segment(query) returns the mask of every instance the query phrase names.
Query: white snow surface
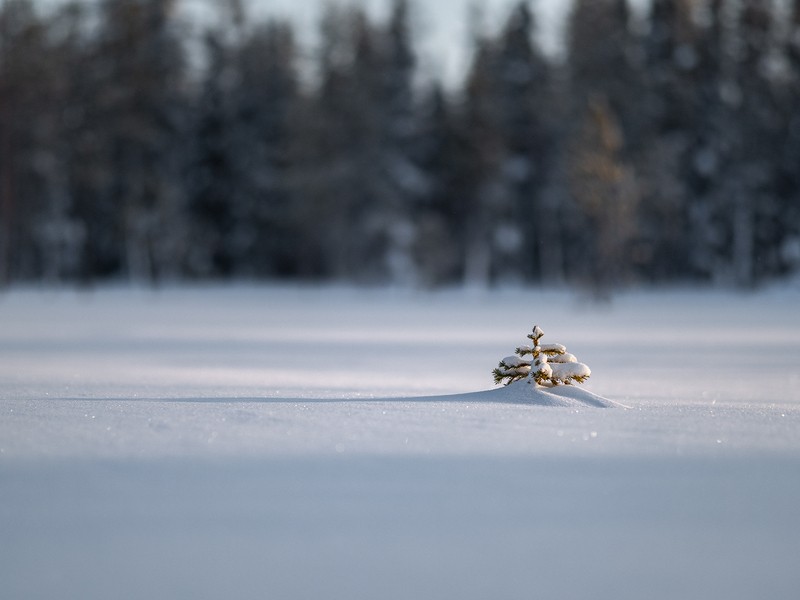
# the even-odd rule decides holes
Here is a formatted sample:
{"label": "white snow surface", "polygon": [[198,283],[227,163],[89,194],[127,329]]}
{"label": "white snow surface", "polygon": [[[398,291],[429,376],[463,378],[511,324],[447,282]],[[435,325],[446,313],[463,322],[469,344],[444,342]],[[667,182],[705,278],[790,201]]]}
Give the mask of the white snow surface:
{"label": "white snow surface", "polygon": [[[0,294],[0,598],[18,599],[407,598],[796,599],[800,576],[800,289],[787,287],[746,294],[684,290],[629,292],[604,305],[588,304],[569,292],[535,290],[413,292],[387,290],[244,286],[149,289],[113,288],[78,291],[15,289]],[[587,384],[533,391],[526,383],[493,388],[490,373],[498,358],[536,323],[568,346],[594,371]],[[773,350],[766,357],[747,351],[754,341]]]}

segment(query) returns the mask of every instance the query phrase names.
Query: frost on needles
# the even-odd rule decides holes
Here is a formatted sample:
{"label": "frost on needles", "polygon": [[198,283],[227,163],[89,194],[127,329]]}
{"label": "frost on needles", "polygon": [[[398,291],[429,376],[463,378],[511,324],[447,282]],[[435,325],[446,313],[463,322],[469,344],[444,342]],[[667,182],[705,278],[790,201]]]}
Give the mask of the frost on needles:
{"label": "frost on needles", "polygon": [[515,355],[503,358],[493,372],[495,384],[503,383],[507,385],[526,378],[544,386],[553,386],[561,384],[583,383],[592,374],[588,366],[577,361],[575,356],[567,352],[565,347],[560,344],[541,344],[540,340],[544,334],[539,326],[535,325],[531,334],[527,336],[532,342],[532,346],[526,345],[516,348]]}

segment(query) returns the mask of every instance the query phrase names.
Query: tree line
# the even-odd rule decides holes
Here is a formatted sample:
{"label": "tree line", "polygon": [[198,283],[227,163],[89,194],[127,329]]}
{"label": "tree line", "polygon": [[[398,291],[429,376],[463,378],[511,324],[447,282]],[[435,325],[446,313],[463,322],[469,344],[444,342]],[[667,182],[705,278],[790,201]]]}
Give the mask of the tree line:
{"label": "tree line", "polygon": [[393,0],[389,17],[379,22],[357,7],[328,7],[320,19],[318,48],[300,48],[290,21],[251,22],[238,0],[228,0],[197,46],[189,49],[187,24],[176,17],[176,2],[160,0],[71,1],[43,15],[31,0],[6,0],[0,9],[0,282],[260,278],[345,281],[427,286],[516,282],[581,285],[600,292],[635,283],[698,282],[749,287],[796,273],[800,267],[800,1],[726,0],[654,0],[645,12],[632,11],[626,0],[576,0],[568,19],[563,56],[547,57],[537,43],[537,17],[524,0],[513,6],[499,30],[473,26],[471,65],[455,90],[420,74],[411,3]]}

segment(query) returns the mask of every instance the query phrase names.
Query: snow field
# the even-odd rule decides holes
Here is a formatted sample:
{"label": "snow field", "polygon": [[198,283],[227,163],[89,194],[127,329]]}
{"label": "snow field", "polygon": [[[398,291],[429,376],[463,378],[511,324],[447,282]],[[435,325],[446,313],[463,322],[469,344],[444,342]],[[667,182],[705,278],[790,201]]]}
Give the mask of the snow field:
{"label": "snow field", "polygon": [[[4,598],[615,598],[794,598],[800,582],[795,563],[800,549],[800,321],[797,290],[783,289],[745,295],[690,291],[626,293],[603,307],[581,302],[573,294],[535,290],[423,292],[240,286],[235,288],[103,289],[87,292],[14,290],[0,296],[0,596]],[[563,343],[593,370],[586,385],[557,390],[560,396],[529,399],[519,385],[492,391],[490,369],[524,339],[534,322],[542,326],[549,342]],[[630,407],[596,408],[586,390]]]}

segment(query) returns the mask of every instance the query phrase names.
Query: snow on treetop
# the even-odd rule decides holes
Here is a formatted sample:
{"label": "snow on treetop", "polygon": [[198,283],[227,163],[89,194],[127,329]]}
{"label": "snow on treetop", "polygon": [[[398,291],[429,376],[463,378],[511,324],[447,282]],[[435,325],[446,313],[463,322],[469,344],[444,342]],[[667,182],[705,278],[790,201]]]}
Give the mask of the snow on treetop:
{"label": "snow on treetop", "polygon": [[561,353],[548,356],[548,361],[552,363],[572,363],[577,362],[577,358],[571,353],[563,352],[565,353]]}
{"label": "snow on treetop", "polygon": [[576,379],[587,378],[591,375],[591,371],[589,367],[583,363],[575,362],[560,363],[553,362],[549,363],[552,370],[552,377],[561,381],[567,381],[571,379]]}
{"label": "snow on treetop", "polygon": [[530,372],[531,366],[526,364],[527,365],[521,365],[515,368],[504,368],[500,367],[498,370],[505,376],[526,375]]}
{"label": "snow on treetop", "polygon": [[541,351],[549,355],[558,354],[562,354],[566,352],[566,347],[563,345],[555,343],[549,344],[541,344],[539,347]]}
{"label": "snow on treetop", "polygon": [[530,363],[517,356],[509,356],[502,359],[502,362],[506,367],[513,368],[519,367],[525,365],[530,365]]}

